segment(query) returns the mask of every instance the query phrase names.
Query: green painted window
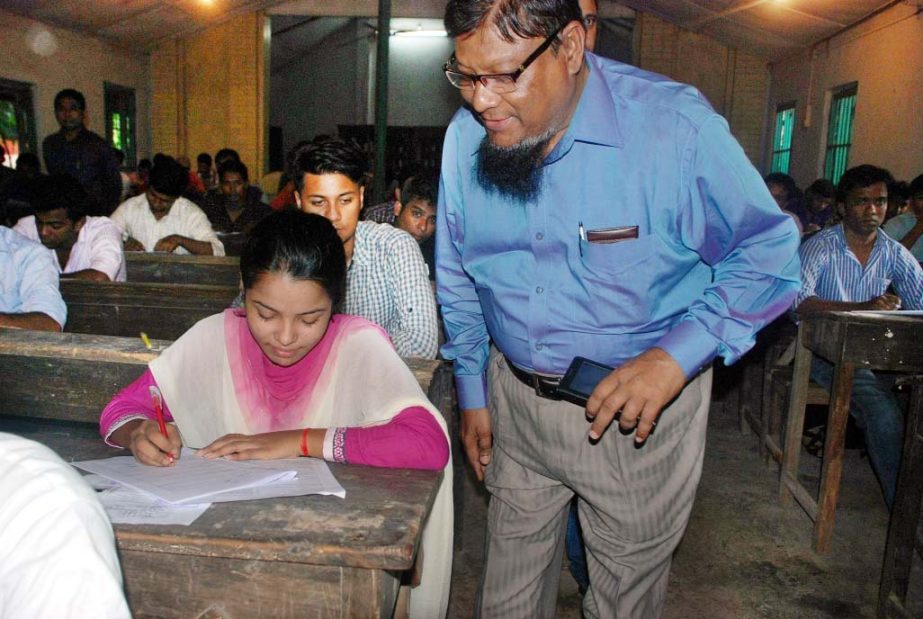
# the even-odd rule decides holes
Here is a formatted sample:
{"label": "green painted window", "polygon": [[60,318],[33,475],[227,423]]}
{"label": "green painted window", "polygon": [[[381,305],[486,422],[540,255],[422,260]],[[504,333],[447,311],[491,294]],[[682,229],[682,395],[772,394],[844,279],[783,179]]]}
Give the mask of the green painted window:
{"label": "green painted window", "polygon": [[135,93],[134,89],[106,82],[104,88],[106,115],[106,129],[108,142],[125,155],[125,166],[134,167],[136,159],[136,150],[134,125],[135,107]]}
{"label": "green painted window", "polygon": [[854,119],[858,85],[854,84],[840,89],[835,92],[831,103],[829,119],[824,173],[824,177],[836,184],[847,168],[852,136],[853,119]]}
{"label": "green painted window", "polygon": [[24,152],[36,152],[36,146],[31,84],[0,78],[0,142],[5,152],[5,156],[0,164],[9,167],[14,167],[19,155]]}
{"label": "green painted window", "polygon": [[777,111],[773,141],[773,149],[771,167],[771,172],[789,173],[793,132],[795,119],[795,104],[791,103],[779,107]]}

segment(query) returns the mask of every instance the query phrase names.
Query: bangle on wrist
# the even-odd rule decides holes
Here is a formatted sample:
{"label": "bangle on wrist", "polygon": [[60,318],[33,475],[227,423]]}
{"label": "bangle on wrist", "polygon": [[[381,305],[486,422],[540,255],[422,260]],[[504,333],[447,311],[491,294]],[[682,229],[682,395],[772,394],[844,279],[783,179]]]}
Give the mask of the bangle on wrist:
{"label": "bangle on wrist", "polygon": [[305,457],[309,457],[307,442],[307,438],[308,432],[310,428],[305,428],[302,433],[300,446],[301,448],[301,456]]}

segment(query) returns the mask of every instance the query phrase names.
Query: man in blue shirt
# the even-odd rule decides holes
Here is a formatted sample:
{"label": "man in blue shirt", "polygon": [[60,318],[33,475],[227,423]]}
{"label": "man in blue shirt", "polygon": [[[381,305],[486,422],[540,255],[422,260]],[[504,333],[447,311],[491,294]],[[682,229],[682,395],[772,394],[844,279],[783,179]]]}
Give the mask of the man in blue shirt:
{"label": "man in blue shirt", "polygon": [[[732,362],[749,349],[758,330],[786,309],[798,291],[797,230],[788,216],[780,212],[724,121],[694,89],[637,69],[585,53],[585,32],[576,0],[505,2],[450,0],[444,21],[456,48],[444,69],[467,105],[454,116],[445,139],[437,227],[437,286],[448,339],[442,353],[453,360],[462,414],[461,435],[470,462],[490,492],[486,563],[477,605],[480,616],[529,617],[554,615],[568,502],[576,492],[589,560],[590,588],[583,600],[588,617],[656,617],[662,613],[671,557],[684,531],[701,471],[713,357]],[[596,386],[585,409],[556,399],[555,384],[577,354],[617,368]]]}
{"label": "man in blue shirt", "polygon": [[884,224],[883,229],[888,235],[897,240],[911,251],[916,260],[923,262],[923,175],[919,175],[911,181],[909,188],[910,200],[910,210],[894,217]]}
{"label": "man in blue shirt", "polygon": [[0,225],[0,327],[11,327],[36,330],[61,331],[66,320],[66,307],[59,290],[59,275],[54,253],[39,243],[28,239],[9,228]]}
{"label": "man in blue shirt", "polygon": [[[803,285],[793,305],[799,315],[822,311],[923,309],[923,271],[908,249],[880,230],[887,209],[890,172],[867,164],[846,171],[841,178],[837,192],[838,207],[844,217],[840,224],[823,230],[805,242],[800,249]],[[903,442],[903,416],[887,380],[867,369],[859,368],[854,375],[850,404],[850,413],[864,432],[871,462],[881,485],[889,508],[893,504]],[[833,367],[828,361],[814,357],[810,377],[829,391],[832,385]],[[892,285],[897,294],[887,292]]]}

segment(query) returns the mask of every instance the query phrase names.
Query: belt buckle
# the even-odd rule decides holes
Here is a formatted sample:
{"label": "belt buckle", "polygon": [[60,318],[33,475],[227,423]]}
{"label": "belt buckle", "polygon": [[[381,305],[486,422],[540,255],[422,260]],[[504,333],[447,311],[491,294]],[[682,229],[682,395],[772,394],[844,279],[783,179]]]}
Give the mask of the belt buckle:
{"label": "belt buckle", "polygon": [[543,382],[542,378],[535,374],[531,375],[534,390],[537,396],[548,399],[558,399],[557,392],[557,385],[550,382]]}

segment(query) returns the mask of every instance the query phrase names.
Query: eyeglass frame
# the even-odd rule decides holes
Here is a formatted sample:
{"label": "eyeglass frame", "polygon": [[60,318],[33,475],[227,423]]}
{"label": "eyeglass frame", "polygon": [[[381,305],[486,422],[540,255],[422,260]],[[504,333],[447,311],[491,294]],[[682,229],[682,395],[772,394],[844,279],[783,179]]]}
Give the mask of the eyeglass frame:
{"label": "eyeglass frame", "polygon": [[491,89],[483,80],[487,78],[508,78],[511,80],[515,91],[515,86],[518,79],[528,68],[535,61],[551,46],[556,39],[558,35],[568,24],[566,23],[560,26],[550,35],[545,39],[546,40],[524,60],[515,71],[508,73],[486,74],[468,74],[451,68],[452,63],[456,62],[455,54],[453,53],[449,60],[444,63],[443,70],[448,80],[452,85],[460,90],[466,90],[468,89],[456,85],[449,76],[449,73],[462,76],[468,80],[471,84],[471,89],[473,90],[477,81],[486,88]]}

